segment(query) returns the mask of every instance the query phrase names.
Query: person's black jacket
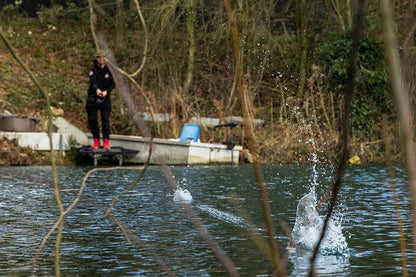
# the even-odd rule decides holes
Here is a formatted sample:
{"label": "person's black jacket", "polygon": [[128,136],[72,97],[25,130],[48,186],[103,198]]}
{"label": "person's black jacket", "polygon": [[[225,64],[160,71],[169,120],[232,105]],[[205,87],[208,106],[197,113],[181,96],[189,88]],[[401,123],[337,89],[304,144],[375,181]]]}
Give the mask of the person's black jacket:
{"label": "person's black jacket", "polygon": [[[90,81],[88,92],[87,105],[95,103],[102,103],[111,104],[110,96],[112,90],[115,86],[113,78],[109,69],[106,64],[103,69],[99,66],[97,60],[94,60],[93,65],[89,73]],[[98,97],[96,91],[98,87],[102,91],[106,90],[107,94],[105,98]]]}

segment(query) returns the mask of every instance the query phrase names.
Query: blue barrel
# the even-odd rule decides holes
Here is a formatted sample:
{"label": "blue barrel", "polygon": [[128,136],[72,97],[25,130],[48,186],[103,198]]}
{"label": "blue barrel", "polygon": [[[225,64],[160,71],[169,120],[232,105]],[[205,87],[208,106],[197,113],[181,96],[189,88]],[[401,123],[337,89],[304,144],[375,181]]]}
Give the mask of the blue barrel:
{"label": "blue barrel", "polygon": [[183,128],[181,134],[179,141],[185,142],[187,141],[191,141],[198,142],[200,129],[199,125],[197,124],[186,123]]}

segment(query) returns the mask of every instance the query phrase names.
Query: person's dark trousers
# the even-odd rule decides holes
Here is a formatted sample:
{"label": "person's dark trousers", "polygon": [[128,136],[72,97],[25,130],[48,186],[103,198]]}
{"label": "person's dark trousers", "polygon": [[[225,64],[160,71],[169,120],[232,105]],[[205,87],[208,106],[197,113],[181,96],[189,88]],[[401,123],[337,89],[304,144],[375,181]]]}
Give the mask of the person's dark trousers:
{"label": "person's dark trousers", "polygon": [[94,103],[86,106],[86,109],[88,117],[88,121],[89,127],[94,139],[99,139],[100,137],[98,122],[98,111],[100,111],[101,119],[102,131],[103,135],[103,139],[109,139],[110,131],[110,125],[109,120],[111,112],[111,106],[106,103],[100,103],[102,104]]}
{"label": "person's dark trousers", "polygon": [[103,139],[109,139],[110,133],[110,120],[109,122],[111,111],[111,106],[107,105],[101,105],[99,108],[101,116],[102,124],[102,129]]}

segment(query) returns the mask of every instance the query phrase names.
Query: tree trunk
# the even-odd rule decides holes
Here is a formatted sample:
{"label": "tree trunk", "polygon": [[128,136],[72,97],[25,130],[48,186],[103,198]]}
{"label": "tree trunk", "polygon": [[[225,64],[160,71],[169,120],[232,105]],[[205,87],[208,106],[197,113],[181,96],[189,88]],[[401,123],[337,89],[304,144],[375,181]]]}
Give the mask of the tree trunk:
{"label": "tree trunk", "polygon": [[416,9],[414,5],[413,1],[402,1],[401,6],[399,10],[400,15],[399,20],[400,31],[401,29],[404,39],[400,48],[401,51],[405,90],[409,93],[409,101],[410,101],[413,113],[413,121],[416,122],[415,109],[416,111],[416,92],[415,73],[414,62],[416,58],[413,50],[415,46],[414,36],[416,28],[416,22],[414,19],[416,15]]}
{"label": "tree trunk", "polygon": [[115,49],[117,53],[118,52],[123,49],[125,32],[124,30],[125,20],[126,13],[125,13],[123,0],[116,0],[116,14],[115,19],[116,39],[116,45]]}
{"label": "tree trunk", "polygon": [[297,58],[298,62],[297,65],[297,75],[298,79],[297,94],[296,92],[297,97],[303,97],[306,79],[307,58],[308,52],[308,35],[307,37],[308,29],[308,25],[313,4],[311,4],[309,0],[295,0],[295,11],[296,31],[296,35],[298,46]]}
{"label": "tree trunk", "polygon": [[189,91],[190,86],[193,78],[194,65],[195,61],[195,52],[196,48],[195,39],[194,29],[195,21],[195,4],[194,0],[188,0],[187,4],[187,27],[189,43],[188,60],[188,64],[187,73],[183,89],[184,96],[186,97]]}

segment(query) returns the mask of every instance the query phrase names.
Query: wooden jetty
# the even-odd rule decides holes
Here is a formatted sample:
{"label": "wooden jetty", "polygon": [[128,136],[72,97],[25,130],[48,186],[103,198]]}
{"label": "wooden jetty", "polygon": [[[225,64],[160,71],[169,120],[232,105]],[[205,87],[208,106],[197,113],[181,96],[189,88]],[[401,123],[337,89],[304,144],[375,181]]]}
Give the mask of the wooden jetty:
{"label": "wooden jetty", "polygon": [[126,149],[122,147],[113,147],[109,149],[105,149],[101,147],[94,150],[91,146],[84,146],[79,149],[80,156],[88,157],[92,158],[94,162],[94,166],[98,166],[98,160],[102,159],[111,162],[117,161],[120,166],[123,165],[123,161],[130,158],[135,156],[139,152],[138,150]]}

